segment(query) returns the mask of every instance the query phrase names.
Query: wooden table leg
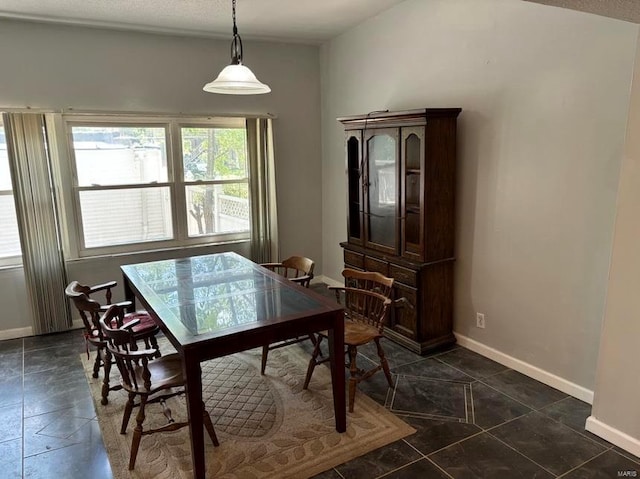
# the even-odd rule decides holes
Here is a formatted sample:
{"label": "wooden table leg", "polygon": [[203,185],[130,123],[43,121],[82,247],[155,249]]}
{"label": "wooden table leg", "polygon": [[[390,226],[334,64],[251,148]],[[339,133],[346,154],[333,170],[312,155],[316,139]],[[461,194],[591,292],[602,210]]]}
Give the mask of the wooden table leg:
{"label": "wooden table leg", "polygon": [[200,362],[198,358],[193,358],[187,353],[184,354],[183,365],[186,382],[186,390],[187,408],[191,441],[191,446],[193,469],[193,477],[197,479],[205,479],[205,473],[204,434],[203,427],[203,414],[202,391]]}
{"label": "wooden table leg", "polygon": [[135,304],[136,298],[128,279],[126,275],[123,274],[123,283],[125,300],[131,302],[131,306],[127,307],[127,312],[135,312],[136,308],[135,309]]}
{"label": "wooden table leg", "polygon": [[344,343],[344,316],[342,310],[339,313],[335,314],[333,328],[328,331],[328,340],[332,381],[334,408],[336,431],[341,433],[346,431],[346,412],[345,389]]}

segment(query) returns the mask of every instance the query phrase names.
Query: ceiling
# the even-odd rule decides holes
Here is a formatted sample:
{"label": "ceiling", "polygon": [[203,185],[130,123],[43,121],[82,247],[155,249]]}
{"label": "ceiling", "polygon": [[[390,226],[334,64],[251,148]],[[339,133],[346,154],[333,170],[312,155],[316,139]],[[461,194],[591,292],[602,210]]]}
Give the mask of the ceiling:
{"label": "ceiling", "polygon": [[587,12],[640,24],[640,0],[524,0],[531,2],[560,7]]}
{"label": "ceiling", "polygon": [[[164,33],[171,33],[228,38],[231,30],[231,0],[2,0],[0,7],[0,17],[38,21]],[[237,21],[240,33],[247,38],[318,44],[336,36],[369,18],[399,3],[404,0],[237,0]],[[584,11],[640,24],[640,0],[524,0],[532,2]]]}
{"label": "ceiling", "polygon": [[[1,0],[0,5],[0,17],[60,23],[85,25],[167,33],[229,37],[232,29],[231,0]],[[310,43],[320,43],[333,37],[393,6],[403,0],[237,0],[237,26],[242,37]]]}

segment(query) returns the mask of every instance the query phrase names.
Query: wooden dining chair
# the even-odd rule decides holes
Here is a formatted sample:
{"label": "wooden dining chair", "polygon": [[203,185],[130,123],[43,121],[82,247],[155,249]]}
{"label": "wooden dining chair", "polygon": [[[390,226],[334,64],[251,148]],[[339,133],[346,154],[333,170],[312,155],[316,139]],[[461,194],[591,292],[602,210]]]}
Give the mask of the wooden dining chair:
{"label": "wooden dining chair", "polygon": [[[85,286],[74,280],[65,289],[66,296],[71,300],[78,311],[83,323],[87,355],[89,358],[89,345],[97,349],[93,370],[93,377],[98,378],[100,366],[104,371],[101,404],[108,405],[108,394],[110,390],[120,389],[120,385],[111,386],[109,378],[112,360],[108,351],[105,347],[106,343],[99,323],[100,317],[111,305],[112,294],[111,290],[118,284],[114,281],[95,286]],[[122,315],[122,323],[118,327],[125,325],[135,320],[137,321],[132,327],[132,332],[136,340],[144,343],[146,349],[152,348],[156,351],[156,355],[160,357],[160,353],[155,335],[160,331],[152,317],[147,312],[136,312]],[[103,305],[90,296],[100,292],[105,292],[105,302]],[[131,302],[126,301],[117,304],[124,309],[131,307]]]}
{"label": "wooden dining chair", "polygon": [[[404,297],[398,297],[398,292],[394,295],[393,290],[394,278],[387,277],[378,272],[362,271],[349,268],[345,268],[342,273],[344,279],[345,287],[368,290],[378,293],[393,300],[390,309],[396,317],[396,321],[399,315],[405,314],[405,311],[413,310],[416,308]],[[329,286],[328,290],[334,290],[337,302],[341,302],[340,294],[343,289],[342,287],[337,287]]]}
{"label": "wooden dining chair", "polygon": [[309,287],[310,281],[313,279],[314,261],[308,258],[299,256],[292,256],[278,263],[263,263],[260,265],[298,284],[305,287]]}
{"label": "wooden dining chair", "polygon": [[[311,259],[299,256],[292,256],[279,263],[263,263],[262,266],[304,287],[308,288],[313,277],[314,263]],[[264,375],[269,351],[294,344],[303,341],[310,340],[315,347],[316,341],[316,336],[311,332],[309,335],[275,343],[263,346],[262,355],[261,374]]]}
{"label": "wooden dining chair", "polygon": [[[167,399],[185,393],[185,382],[181,357],[177,353],[156,357],[156,349],[137,349],[135,335],[132,330],[132,323],[137,323],[138,319],[117,328],[112,325],[122,323],[124,316],[124,307],[117,305],[112,305],[100,320],[100,325],[107,343],[106,347],[114,359],[121,376],[121,386],[128,394],[128,399],[124,410],[120,434],[125,434],[133,408],[139,407],[130,451],[129,470],[134,469],[138,451],[142,436],[158,432],[173,431],[188,426],[188,421],[177,422],[173,419],[171,409],[164,404]],[[167,424],[158,428],[145,430],[143,426],[147,404],[160,403],[164,415],[167,419]],[[203,404],[203,414],[202,421],[215,447],[219,444],[210,416]],[[134,402],[139,397],[139,404]]]}
{"label": "wooden dining chair", "polygon": [[[387,277],[382,274],[377,272],[362,271],[346,268],[341,272],[344,279],[345,287],[361,289],[378,293],[388,298],[391,298],[394,279]],[[344,287],[336,287],[330,286],[327,288],[336,292],[336,301],[341,302],[340,294],[344,289]]]}
{"label": "wooden dining chair", "polygon": [[[347,366],[350,372],[349,383],[349,412],[353,412],[357,384],[373,375],[379,370],[383,370],[389,386],[394,387],[388,363],[379,339],[383,338],[384,324],[391,300],[383,295],[374,291],[345,287],[340,290],[344,302],[345,326],[344,337],[345,353],[348,357]],[[357,367],[357,348],[373,341],[375,342],[380,363],[373,368],[366,371]],[[327,331],[319,332],[313,353],[309,363],[303,389],[307,389],[314,370],[317,365],[329,360],[328,357],[319,360],[321,343],[328,335]]]}

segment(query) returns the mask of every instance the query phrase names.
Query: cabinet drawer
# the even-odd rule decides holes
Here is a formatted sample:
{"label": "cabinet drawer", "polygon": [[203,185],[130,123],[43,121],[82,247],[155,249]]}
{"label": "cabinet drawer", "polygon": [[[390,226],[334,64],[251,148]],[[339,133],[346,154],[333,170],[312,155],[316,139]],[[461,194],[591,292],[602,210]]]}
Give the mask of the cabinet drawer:
{"label": "cabinet drawer", "polygon": [[417,290],[400,284],[401,283],[394,283],[394,299],[397,300],[403,298],[405,301],[395,305],[393,316],[392,328],[398,333],[408,338],[415,339],[417,335],[417,330],[418,326],[417,321],[418,315],[417,294]]}
{"label": "cabinet drawer", "polygon": [[369,271],[378,272],[386,276],[390,275],[389,274],[388,269],[388,263],[368,256],[366,256],[364,260],[364,264],[365,270]]}
{"label": "cabinet drawer", "polygon": [[357,253],[350,251],[344,250],[344,261],[346,265],[355,267],[360,269],[364,269],[364,254]]}
{"label": "cabinet drawer", "polygon": [[389,271],[390,276],[394,278],[397,281],[405,284],[411,286],[416,287],[417,283],[417,272],[409,269],[392,264],[390,264]]}

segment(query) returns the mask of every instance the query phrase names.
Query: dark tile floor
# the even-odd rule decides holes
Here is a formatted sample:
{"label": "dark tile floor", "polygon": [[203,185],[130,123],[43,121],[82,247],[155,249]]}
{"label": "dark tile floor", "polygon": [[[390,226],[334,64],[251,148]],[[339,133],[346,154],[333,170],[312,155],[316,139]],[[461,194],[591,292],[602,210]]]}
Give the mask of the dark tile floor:
{"label": "dark tile floor", "polygon": [[[389,389],[383,374],[379,373],[360,385],[360,389],[416,428],[417,433],[318,475],[316,479],[397,478],[551,478],[584,479],[634,477],[633,470],[640,478],[640,460],[585,431],[584,423],[590,412],[589,405],[461,347],[422,357],[383,339],[396,387]],[[80,331],[0,342],[0,478],[111,478],[112,474],[101,436],[79,354],[85,346]],[[376,357],[374,348],[364,347],[358,360],[364,365]]]}

